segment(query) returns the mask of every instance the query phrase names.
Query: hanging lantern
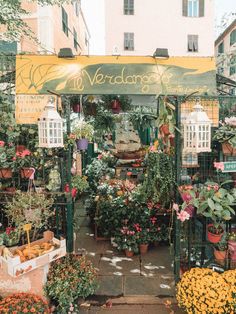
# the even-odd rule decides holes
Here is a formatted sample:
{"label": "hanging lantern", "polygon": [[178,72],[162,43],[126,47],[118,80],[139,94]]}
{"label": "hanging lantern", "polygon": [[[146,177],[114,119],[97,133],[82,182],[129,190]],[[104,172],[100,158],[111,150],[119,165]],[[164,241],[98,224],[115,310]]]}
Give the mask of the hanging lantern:
{"label": "hanging lantern", "polygon": [[184,144],[183,151],[186,152],[200,153],[203,152],[211,152],[211,121],[203,110],[203,108],[198,100],[196,104],[193,108],[195,110],[189,114],[186,119],[183,123],[184,133]]}
{"label": "hanging lantern", "polygon": [[54,98],[51,98],[48,103],[45,107],[40,118],[38,120],[39,143],[39,147],[48,148],[63,147],[63,119],[61,118],[59,114],[56,110],[54,104]]}

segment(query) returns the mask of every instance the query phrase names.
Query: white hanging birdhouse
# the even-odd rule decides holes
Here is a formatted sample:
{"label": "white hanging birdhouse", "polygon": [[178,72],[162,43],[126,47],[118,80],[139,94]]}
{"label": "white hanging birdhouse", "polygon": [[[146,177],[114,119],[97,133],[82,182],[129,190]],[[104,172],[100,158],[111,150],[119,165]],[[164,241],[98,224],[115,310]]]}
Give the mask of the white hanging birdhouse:
{"label": "white hanging birdhouse", "polygon": [[183,123],[184,133],[184,144],[183,151],[186,152],[200,153],[203,152],[211,152],[211,122],[199,101],[197,101],[196,105],[192,108],[195,110],[188,115]]}
{"label": "white hanging birdhouse", "polygon": [[54,98],[50,98],[49,102],[48,103],[45,107],[43,112],[38,121],[39,144],[39,147],[44,148],[50,148],[63,147],[63,120],[55,108],[54,103]]}

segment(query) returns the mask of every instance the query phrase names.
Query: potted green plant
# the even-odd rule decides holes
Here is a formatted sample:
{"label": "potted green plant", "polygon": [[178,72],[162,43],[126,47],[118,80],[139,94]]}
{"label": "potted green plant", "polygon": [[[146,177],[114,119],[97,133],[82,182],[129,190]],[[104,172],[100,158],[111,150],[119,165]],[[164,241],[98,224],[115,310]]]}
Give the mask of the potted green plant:
{"label": "potted green plant", "polygon": [[138,248],[137,233],[134,227],[129,227],[125,225],[120,230],[120,231],[115,234],[113,242],[117,244],[117,248],[118,250],[122,250],[124,251],[126,256],[128,257],[132,257],[135,253],[138,253]]}
{"label": "potted green plant", "polygon": [[31,232],[32,232],[31,240],[34,241],[37,237],[42,229],[48,227],[49,219],[55,214],[51,208],[53,204],[53,198],[47,196],[41,193],[28,192],[16,191],[11,202],[8,202],[5,206],[4,210],[11,224],[17,227],[18,230],[22,232],[24,224],[31,224],[32,226]]}
{"label": "potted green plant", "polygon": [[134,227],[137,233],[137,241],[139,245],[139,250],[141,255],[147,253],[149,244],[150,243],[152,239],[151,235],[150,228],[145,225],[149,222],[145,220],[144,221],[144,225],[138,223],[134,224]]}
{"label": "potted green plant", "polygon": [[49,271],[47,277],[47,281],[44,287],[45,294],[57,305],[57,313],[63,314],[67,314],[70,310],[73,306],[75,311],[75,304],[80,297],[85,298],[93,294],[96,290],[97,286],[97,272],[90,261],[86,260],[84,256],[80,256],[73,254],[69,254],[51,263]]}
{"label": "potted green plant", "polygon": [[5,232],[1,233],[0,236],[0,245],[4,245],[8,247],[15,246],[17,246],[19,242],[20,238],[21,231],[14,227],[10,226],[8,226],[5,230]]}
{"label": "potted green plant", "polygon": [[83,120],[74,120],[71,126],[72,132],[75,135],[77,147],[78,150],[86,150],[88,146],[88,142],[92,140],[94,132],[94,128],[93,128],[92,124],[89,123]]}
{"label": "potted green plant", "polygon": [[157,118],[157,116],[154,112],[153,109],[147,107],[141,106],[135,106],[129,113],[129,120],[132,122],[134,129],[139,130],[139,129],[144,130],[155,126],[155,122]]}
{"label": "potted green plant", "polygon": [[7,143],[3,142],[5,141],[0,141],[0,178],[4,178],[4,179],[13,177],[12,176],[12,173],[15,168],[14,158],[15,154],[15,147],[11,145],[10,147]]}
{"label": "potted green plant", "polygon": [[221,239],[219,243],[215,244],[214,249],[214,255],[217,262],[223,266],[224,264],[225,259],[227,254],[227,249],[228,247],[226,239],[226,235],[224,234]]}
{"label": "potted green plant", "polygon": [[222,143],[222,148],[224,155],[227,155],[236,156],[236,116],[231,116],[233,117],[225,118],[225,119],[223,123],[221,125],[215,132],[213,139],[218,141],[218,142]]}
{"label": "potted green plant", "polygon": [[200,187],[195,198],[191,202],[197,209],[197,214],[200,214],[206,217],[212,221],[208,226],[208,240],[213,243],[218,243],[223,235],[224,231],[221,225],[224,221],[230,220],[235,213],[234,209],[231,207],[235,204],[235,199],[231,193],[227,190],[222,187],[229,182],[225,182],[220,185],[214,182],[207,182],[201,187]]}

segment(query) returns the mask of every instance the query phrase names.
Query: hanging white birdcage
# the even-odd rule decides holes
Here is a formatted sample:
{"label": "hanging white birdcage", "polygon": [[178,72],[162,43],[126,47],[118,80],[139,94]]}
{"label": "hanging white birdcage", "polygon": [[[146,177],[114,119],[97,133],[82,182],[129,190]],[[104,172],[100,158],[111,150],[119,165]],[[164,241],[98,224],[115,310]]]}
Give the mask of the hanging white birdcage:
{"label": "hanging white birdcage", "polygon": [[50,148],[63,147],[63,120],[55,108],[54,103],[54,98],[51,98],[48,103],[45,107],[43,112],[38,121],[39,144],[39,147],[44,148]]}
{"label": "hanging white birdcage", "polygon": [[186,152],[200,153],[203,152],[211,152],[211,122],[199,101],[197,101],[196,105],[192,108],[195,110],[188,115],[183,123],[184,135],[184,144],[183,151]]}

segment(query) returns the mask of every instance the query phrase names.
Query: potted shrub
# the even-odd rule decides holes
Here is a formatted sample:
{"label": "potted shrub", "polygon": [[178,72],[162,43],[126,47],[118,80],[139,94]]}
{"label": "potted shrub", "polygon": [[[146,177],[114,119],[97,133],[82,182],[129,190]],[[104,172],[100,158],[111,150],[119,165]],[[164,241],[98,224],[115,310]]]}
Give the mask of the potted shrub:
{"label": "potted shrub", "polygon": [[219,264],[223,266],[224,264],[225,259],[227,254],[227,250],[228,246],[227,247],[227,242],[224,236],[223,236],[220,242],[215,245],[214,248],[214,255],[216,260]]}
{"label": "potted shrub", "polygon": [[86,150],[88,147],[88,142],[92,140],[94,132],[94,130],[93,126],[89,123],[83,120],[74,120],[71,126],[72,130],[72,133],[75,135],[77,147],[78,150]]}
{"label": "potted shrub", "polygon": [[213,139],[214,139],[218,141],[223,144],[222,145],[223,154],[226,155],[236,156],[236,116],[233,116],[229,118],[225,118],[225,120],[222,124],[215,132]]}
{"label": "potted shrub", "polygon": [[64,314],[68,314],[72,306],[75,309],[75,304],[80,297],[85,298],[92,294],[96,291],[97,285],[97,272],[90,261],[86,260],[84,256],[80,256],[73,254],[69,254],[51,263],[49,271],[47,277],[47,281],[44,287],[45,294],[57,305],[57,313]]}
{"label": "potted shrub", "polygon": [[[134,224],[135,230],[136,228],[138,242],[139,246],[140,255],[141,254],[145,254],[147,253],[149,244],[151,240],[151,237],[150,228],[147,227],[138,223],[136,224]],[[147,221],[145,221],[145,224],[149,222]]]}
{"label": "potted shrub", "polygon": [[4,178],[5,179],[10,178],[12,177],[12,173],[14,169],[14,161],[15,151],[15,147],[4,142],[5,141],[0,141],[0,178]]}
{"label": "potted shrub", "polygon": [[132,257],[135,253],[138,253],[138,247],[137,234],[135,228],[126,226],[123,226],[120,230],[120,231],[115,234],[113,242],[117,244],[117,248],[118,250],[122,250],[124,251],[126,256],[128,257]]}
{"label": "potted shrub", "polygon": [[48,227],[49,219],[55,214],[51,208],[53,204],[53,199],[50,197],[48,197],[41,193],[28,192],[16,191],[11,202],[8,202],[5,206],[4,210],[9,220],[19,231],[23,231],[23,225],[28,224],[32,224],[31,234],[32,232],[31,241],[34,241],[37,237],[42,229]]}
{"label": "potted shrub", "polygon": [[208,218],[213,222],[208,225],[208,240],[213,243],[217,243],[220,241],[224,231],[221,225],[224,221],[230,220],[235,213],[234,209],[231,207],[234,205],[235,199],[231,193],[231,192],[223,188],[224,185],[229,182],[225,181],[220,185],[214,182],[206,182],[205,185],[201,186],[197,192],[196,196],[191,202],[197,209],[197,213],[202,215]]}
{"label": "potted shrub", "polygon": [[3,298],[0,302],[0,313],[16,314],[17,313],[40,313],[47,314],[51,313],[47,302],[43,300],[40,296],[34,294],[28,293],[16,293]]}

